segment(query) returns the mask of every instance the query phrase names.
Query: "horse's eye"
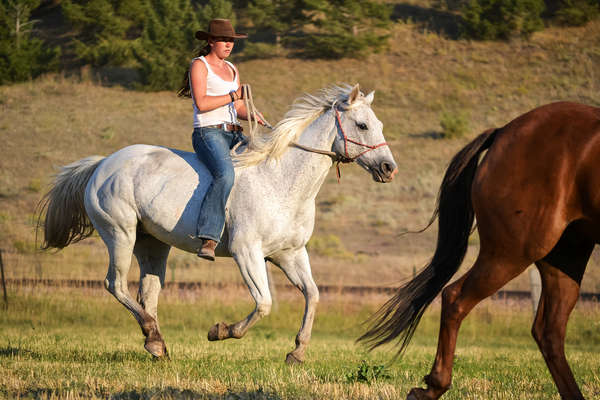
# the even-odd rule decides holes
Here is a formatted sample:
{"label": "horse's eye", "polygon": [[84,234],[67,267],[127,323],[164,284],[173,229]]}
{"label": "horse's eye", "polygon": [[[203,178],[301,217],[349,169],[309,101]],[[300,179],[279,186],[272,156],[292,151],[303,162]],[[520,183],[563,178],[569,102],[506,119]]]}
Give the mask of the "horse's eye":
{"label": "horse's eye", "polygon": [[361,122],[356,122],[356,125],[359,129],[364,130],[368,130],[368,128],[366,124]]}

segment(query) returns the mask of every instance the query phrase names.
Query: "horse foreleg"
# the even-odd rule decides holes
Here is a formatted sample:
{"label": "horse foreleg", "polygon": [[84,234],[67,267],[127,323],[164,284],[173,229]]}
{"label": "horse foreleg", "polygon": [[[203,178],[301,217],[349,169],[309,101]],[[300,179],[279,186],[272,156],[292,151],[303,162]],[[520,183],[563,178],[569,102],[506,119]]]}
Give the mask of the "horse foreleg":
{"label": "horse foreleg", "polygon": [[452,368],[457,337],[461,323],[470,311],[481,301],[491,295],[524,270],[530,263],[504,260],[500,260],[480,254],[473,267],[465,275],[442,291],[442,302],[441,319],[437,352],[431,372],[424,379],[428,389],[413,388],[406,399],[437,399],[441,396],[450,388],[452,376]]}
{"label": "horse foreleg", "polygon": [[148,235],[138,236],[134,249],[134,253],[138,261],[140,268],[140,283],[138,293],[138,301],[146,312],[155,320],[155,326],[150,326],[146,336],[145,348],[153,355],[162,354],[168,358],[168,352],[160,331],[157,310],[160,291],[164,284],[167,258],[170,250],[170,246]]}
{"label": "horse foreleg", "polygon": [[296,346],[295,350],[287,354],[286,361],[288,364],[299,363],[303,362],[306,349],[310,340],[317,305],[319,301],[319,293],[318,288],[313,279],[308,256],[306,249],[304,248],[293,252],[287,252],[283,254],[272,257],[272,261],[281,268],[288,278],[297,288],[301,290],[305,298],[305,309],[302,324],[296,338],[295,342]]}
{"label": "horse foreleg", "polygon": [[244,319],[236,323],[229,325],[223,322],[215,324],[208,332],[208,340],[213,341],[234,338],[238,339],[243,337],[251,327],[263,317],[269,314],[271,310],[272,301],[269,289],[266,266],[263,254],[261,248],[243,248],[236,251],[232,249],[233,256],[239,267],[242,276],[256,304],[255,309]]}

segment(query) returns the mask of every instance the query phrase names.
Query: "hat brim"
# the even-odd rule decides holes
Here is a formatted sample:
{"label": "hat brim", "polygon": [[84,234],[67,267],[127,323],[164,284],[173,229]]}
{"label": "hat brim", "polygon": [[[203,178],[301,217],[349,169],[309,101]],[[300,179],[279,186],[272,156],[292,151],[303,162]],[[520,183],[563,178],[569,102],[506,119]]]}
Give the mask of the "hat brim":
{"label": "hat brim", "polygon": [[213,35],[208,32],[202,31],[197,31],[195,34],[196,39],[201,40],[206,40],[210,38],[217,37],[222,37],[238,39],[244,39],[248,37],[248,35],[243,33],[237,33],[234,35]]}

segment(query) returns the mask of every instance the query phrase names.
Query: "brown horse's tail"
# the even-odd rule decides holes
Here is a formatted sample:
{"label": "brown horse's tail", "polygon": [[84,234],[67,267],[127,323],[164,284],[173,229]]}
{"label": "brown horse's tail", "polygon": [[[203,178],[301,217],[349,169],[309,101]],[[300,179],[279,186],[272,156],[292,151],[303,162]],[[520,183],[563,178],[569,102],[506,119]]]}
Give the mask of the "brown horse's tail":
{"label": "brown horse's tail", "polygon": [[85,211],[84,200],[85,189],[89,180],[99,164],[105,157],[92,156],[80,160],[61,168],[60,172],[56,176],[53,186],[40,202],[38,206],[38,228],[43,227],[44,237],[41,248],[45,250],[51,248],[63,248],[73,243],[89,237],[93,232],[94,228]]}
{"label": "brown horse's tail", "polygon": [[439,191],[436,209],[428,226],[434,222],[437,216],[439,220],[439,227],[436,251],[430,263],[413,279],[398,289],[396,294],[371,317],[372,324],[367,332],[357,340],[367,342],[371,349],[391,341],[400,336],[400,348],[398,354],[401,354],[409,343],[424,312],[428,306],[456,272],[464,259],[474,219],[474,213],[471,201],[471,188],[481,153],[492,145],[497,130],[491,129],[480,135],[454,156],[446,172]]}

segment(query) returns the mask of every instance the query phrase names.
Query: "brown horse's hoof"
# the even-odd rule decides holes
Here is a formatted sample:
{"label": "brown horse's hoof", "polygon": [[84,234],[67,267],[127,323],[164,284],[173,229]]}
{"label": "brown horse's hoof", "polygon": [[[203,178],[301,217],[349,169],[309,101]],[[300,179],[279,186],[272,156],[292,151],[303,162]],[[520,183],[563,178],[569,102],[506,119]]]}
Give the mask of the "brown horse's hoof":
{"label": "brown horse's hoof", "polygon": [[226,323],[222,322],[220,322],[211,327],[210,329],[207,336],[209,341],[213,341],[222,340],[226,339],[230,337],[229,331],[229,327]]}
{"label": "brown horse's hoof", "polygon": [[304,361],[301,359],[297,357],[291,352],[287,354],[286,359],[285,361],[287,365],[291,365],[302,364]]}
{"label": "brown horse's hoof", "polygon": [[161,359],[169,359],[168,353],[165,345],[163,341],[157,340],[150,341],[146,340],[144,347],[150,354],[156,358]]}
{"label": "brown horse's hoof", "polygon": [[431,398],[425,394],[427,390],[420,388],[413,388],[409,393],[407,396],[406,400],[431,400]]}

